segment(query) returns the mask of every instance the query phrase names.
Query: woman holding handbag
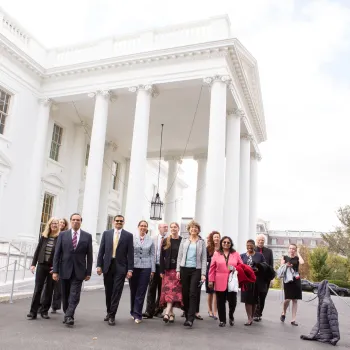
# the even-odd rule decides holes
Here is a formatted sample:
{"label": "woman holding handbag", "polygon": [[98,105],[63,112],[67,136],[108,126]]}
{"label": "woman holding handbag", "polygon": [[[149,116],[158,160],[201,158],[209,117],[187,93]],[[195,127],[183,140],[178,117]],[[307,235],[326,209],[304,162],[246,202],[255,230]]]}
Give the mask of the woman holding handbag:
{"label": "woman holding handbag", "polygon": [[220,242],[220,247],[218,251],[214,253],[209,270],[209,288],[214,288],[216,294],[219,319],[219,327],[226,327],[226,299],[229,304],[229,322],[230,326],[234,326],[234,314],[237,302],[237,292],[231,291],[228,290],[229,278],[231,271],[232,275],[236,269],[237,265],[242,264],[242,260],[239,254],[235,251],[233,242],[231,238],[225,235]]}

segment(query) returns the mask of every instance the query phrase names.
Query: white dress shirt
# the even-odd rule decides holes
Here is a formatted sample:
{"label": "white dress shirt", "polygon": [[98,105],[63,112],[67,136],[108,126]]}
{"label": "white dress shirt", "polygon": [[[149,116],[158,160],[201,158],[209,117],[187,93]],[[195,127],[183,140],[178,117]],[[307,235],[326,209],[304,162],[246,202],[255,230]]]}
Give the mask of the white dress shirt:
{"label": "white dress shirt", "polygon": [[164,239],[168,236],[167,235],[166,233],[163,237],[161,234],[158,234],[157,247],[156,264],[158,265],[160,264],[160,260],[161,246],[162,239]]}
{"label": "white dress shirt", "polygon": [[77,245],[78,245],[80,237],[80,229],[79,229],[76,231],[74,231],[72,228],[71,230],[72,239],[73,241],[74,233],[74,232],[77,232]]}

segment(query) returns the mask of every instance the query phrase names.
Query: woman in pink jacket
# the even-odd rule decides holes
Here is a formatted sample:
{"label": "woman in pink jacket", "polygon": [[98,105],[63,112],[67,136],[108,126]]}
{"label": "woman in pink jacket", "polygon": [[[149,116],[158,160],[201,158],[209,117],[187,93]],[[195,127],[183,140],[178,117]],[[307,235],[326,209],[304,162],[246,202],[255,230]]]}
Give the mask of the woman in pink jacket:
{"label": "woman in pink jacket", "polygon": [[220,247],[218,251],[214,253],[211,263],[209,273],[209,282],[208,284],[209,288],[214,288],[217,298],[217,305],[219,317],[219,327],[226,327],[226,299],[229,304],[229,322],[230,326],[234,326],[234,313],[237,302],[237,292],[228,292],[228,280],[230,272],[235,270],[238,264],[243,264],[242,260],[239,254],[235,251],[232,239],[225,235],[220,242]]}

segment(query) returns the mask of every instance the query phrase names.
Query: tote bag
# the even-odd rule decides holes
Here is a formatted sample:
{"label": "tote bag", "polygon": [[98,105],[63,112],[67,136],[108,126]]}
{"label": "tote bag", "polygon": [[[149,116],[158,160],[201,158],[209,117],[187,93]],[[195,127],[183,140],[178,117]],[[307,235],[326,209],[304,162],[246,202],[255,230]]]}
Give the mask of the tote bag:
{"label": "tote bag", "polygon": [[235,271],[230,273],[229,275],[228,282],[228,292],[238,292],[239,285],[238,282],[238,274],[236,270]]}

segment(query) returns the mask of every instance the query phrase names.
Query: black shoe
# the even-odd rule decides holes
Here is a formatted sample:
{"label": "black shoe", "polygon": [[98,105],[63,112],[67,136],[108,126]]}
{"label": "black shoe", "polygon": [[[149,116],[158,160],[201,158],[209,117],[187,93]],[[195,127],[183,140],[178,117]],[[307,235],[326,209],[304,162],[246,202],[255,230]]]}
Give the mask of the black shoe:
{"label": "black shoe", "polygon": [[258,322],[262,319],[259,317],[254,317],[254,321],[257,322]]}
{"label": "black shoe", "polygon": [[224,322],[220,322],[219,325],[219,327],[225,327],[226,325],[226,323]]}
{"label": "black shoe", "polygon": [[229,324],[230,326],[234,326],[234,318],[233,318],[229,320]]}
{"label": "black shoe", "polygon": [[57,312],[57,310],[53,309],[52,308],[51,314],[56,314]]}
{"label": "black shoe", "polygon": [[37,319],[37,314],[35,314],[31,312],[28,314],[27,315],[28,320],[32,320]]}
{"label": "black shoe", "polygon": [[69,326],[73,326],[74,324],[74,319],[71,317],[67,317],[66,320],[65,324]]}
{"label": "black shoe", "polygon": [[181,317],[185,317],[185,312],[183,310],[183,314],[182,312]]}
{"label": "black shoe", "polygon": [[193,322],[186,320],[184,324],[185,328],[186,327],[192,328],[193,324]]}
{"label": "black shoe", "polygon": [[147,312],[146,312],[142,314],[142,318],[147,319],[151,319],[154,317],[151,315]]}
{"label": "black shoe", "polygon": [[50,319],[50,318],[47,313],[41,313],[41,317],[45,319]]}
{"label": "black shoe", "polygon": [[66,318],[63,318],[65,319],[61,322],[64,324],[66,324]]}
{"label": "black shoe", "polygon": [[108,321],[108,325],[113,326],[115,326],[115,318],[113,317],[109,317]]}
{"label": "black shoe", "polygon": [[108,322],[109,318],[109,314],[107,314],[104,319],[104,321]]}

